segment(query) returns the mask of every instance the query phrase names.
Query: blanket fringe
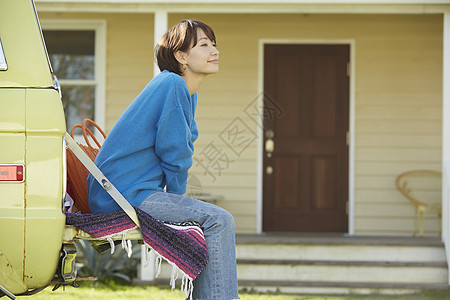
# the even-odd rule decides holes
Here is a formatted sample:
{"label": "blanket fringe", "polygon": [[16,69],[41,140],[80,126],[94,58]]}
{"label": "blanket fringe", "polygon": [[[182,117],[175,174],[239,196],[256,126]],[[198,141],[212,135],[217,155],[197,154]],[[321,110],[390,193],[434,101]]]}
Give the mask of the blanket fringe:
{"label": "blanket fringe", "polygon": [[111,249],[111,255],[114,254],[115,250],[115,245],[113,240],[112,237],[107,237],[107,241],[110,243]]}
{"label": "blanket fringe", "polygon": [[176,279],[178,278],[178,274],[177,267],[173,266],[172,265],[172,270],[170,280],[171,290],[173,291],[176,285]]}
{"label": "blanket fringe", "polygon": [[178,279],[179,273],[182,273],[181,292],[185,294],[185,299],[189,299],[192,300],[192,296],[194,287],[193,284],[193,280],[187,275],[182,271],[174,264],[159,254],[149,246],[150,245],[145,244],[145,264],[146,268],[149,265],[151,256],[148,254],[152,251],[156,252],[155,265],[155,269],[156,273],[155,277],[158,277],[161,272],[161,266],[163,259],[172,266],[172,270],[170,280],[171,291],[175,290],[176,284],[176,280]]}
{"label": "blanket fringe", "polygon": [[[150,252],[154,251],[156,253],[155,264],[155,269],[156,273],[155,277],[158,277],[161,272],[161,266],[163,259],[167,262],[172,266],[172,270],[170,280],[170,284],[172,292],[175,289],[176,283],[177,278],[178,280],[179,272],[182,273],[181,292],[185,294],[185,299],[189,299],[192,300],[192,296],[194,287],[193,284],[193,280],[186,274],[182,271],[173,263],[168,260],[153,249],[147,244],[143,244],[145,245],[145,268],[150,264],[151,257]],[[123,249],[127,252],[129,258],[132,254],[132,247],[131,240],[126,240],[126,235],[127,231],[125,231],[121,233],[122,235],[122,239],[121,244]],[[115,246],[113,238],[117,236],[118,234],[106,237],[111,246],[111,254],[113,254],[115,250]]]}
{"label": "blanket fringe", "polygon": [[145,248],[145,262],[144,267],[148,267],[150,262],[150,253],[152,249],[145,244],[144,246]]}
{"label": "blanket fringe", "polygon": [[126,235],[127,237],[127,232],[133,230],[137,228],[137,226],[134,227],[123,231],[122,232],[99,238],[101,240],[106,239],[110,244],[110,249],[111,247],[110,253],[114,255],[115,249],[115,244],[113,238],[121,237],[119,236],[122,235],[122,242],[121,240],[122,249],[125,249],[127,253],[129,258],[131,257],[132,253],[132,244],[131,240],[127,240]]}
{"label": "blanket fringe", "polygon": [[132,247],[131,240],[126,240],[126,236],[127,232],[125,230],[122,235],[122,241],[121,246],[122,244],[122,249],[125,249],[127,252],[128,257],[130,258],[132,254]]}
{"label": "blanket fringe", "polygon": [[156,272],[155,277],[158,277],[161,272],[162,257],[158,255],[156,255],[155,262],[155,268]]}
{"label": "blanket fringe", "polygon": [[182,294],[184,291],[185,299],[189,299],[192,300],[193,288],[193,282],[191,278],[184,274],[182,279],[181,290]]}

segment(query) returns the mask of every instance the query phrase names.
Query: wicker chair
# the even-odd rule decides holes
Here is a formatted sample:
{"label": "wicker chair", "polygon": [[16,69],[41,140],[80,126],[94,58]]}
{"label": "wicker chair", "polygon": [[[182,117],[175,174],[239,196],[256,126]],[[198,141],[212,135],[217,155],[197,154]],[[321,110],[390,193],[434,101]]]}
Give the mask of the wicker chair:
{"label": "wicker chair", "polygon": [[441,172],[430,170],[413,170],[401,174],[397,177],[396,182],[397,189],[408,199],[414,207],[416,215],[414,233],[412,234],[416,235],[418,230],[420,236],[423,236],[424,229],[425,215],[427,213],[436,213],[441,221],[441,179],[442,175]]}

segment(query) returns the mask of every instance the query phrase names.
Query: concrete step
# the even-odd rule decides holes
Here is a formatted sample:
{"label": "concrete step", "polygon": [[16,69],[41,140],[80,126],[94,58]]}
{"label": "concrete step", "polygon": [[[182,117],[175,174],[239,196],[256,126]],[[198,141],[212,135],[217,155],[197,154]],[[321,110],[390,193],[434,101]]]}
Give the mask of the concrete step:
{"label": "concrete step", "polygon": [[[306,261],[276,260],[237,260],[239,285],[240,289],[264,292],[276,292],[288,294],[382,294],[390,295],[395,294],[410,294],[418,292],[422,289],[448,289],[448,274],[446,264],[438,262],[432,263],[406,262],[387,262]],[[172,269],[170,265],[163,263],[158,282],[162,284],[168,284]]]}
{"label": "concrete step", "polygon": [[238,236],[237,241],[238,275],[240,287],[252,290],[302,294],[347,294],[351,293],[360,294],[397,294],[412,293],[422,289],[443,289],[448,288],[448,270],[444,248],[441,240],[433,238],[425,239],[383,237],[301,236],[253,235],[248,236]]}
{"label": "concrete step", "polygon": [[[416,239],[412,238],[378,237],[351,237],[325,236],[319,237],[264,235],[248,235],[246,236],[237,236],[237,245],[236,249],[239,286],[243,289],[274,292],[301,294],[407,294],[416,292],[422,289],[448,289],[448,270],[443,243],[437,238]],[[158,282],[166,282],[170,277],[172,269],[168,264],[163,264]]]}
{"label": "concrete step", "polygon": [[291,236],[251,235],[237,235],[237,257],[240,259],[264,259],[277,258],[297,260],[337,260],[348,261],[352,260],[359,261],[417,261],[446,262],[446,257],[443,243],[437,238],[381,237],[347,237],[343,236],[317,237]]}
{"label": "concrete step", "polygon": [[257,260],[264,259],[273,259],[282,258],[288,260],[306,260],[313,261],[317,260],[350,261],[364,261],[375,262],[379,261],[402,262],[416,261],[427,262],[446,262],[445,252],[443,246],[410,246],[388,245],[291,245],[281,244],[277,245],[267,244],[237,244],[237,257],[240,259],[253,259]]}
{"label": "concrete step", "polygon": [[364,282],[354,283],[334,281],[335,282],[306,281],[308,282],[296,281],[287,282],[281,281],[255,281],[239,280],[239,286],[241,290],[278,293],[287,294],[309,294],[330,295],[334,294],[339,295],[395,295],[412,294],[417,293],[424,289],[439,289],[443,290],[449,288],[447,284],[403,284],[381,283]]}
{"label": "concrete step", "polygon": [[354,283],[366,282],[377,283],[401,283],[408,284],[413,283],[422,284],[443,284],[447,283],[448,279],[447,265],[440,263],[430,263],[426,264],[410,262],[406,263],[381,262],[331,261],[300,261],[270,260],[264,261],[238,260],[238,276],[240,280],[267,281],[272,281],[274,280],[286,282],[295,281],[343,282]]}

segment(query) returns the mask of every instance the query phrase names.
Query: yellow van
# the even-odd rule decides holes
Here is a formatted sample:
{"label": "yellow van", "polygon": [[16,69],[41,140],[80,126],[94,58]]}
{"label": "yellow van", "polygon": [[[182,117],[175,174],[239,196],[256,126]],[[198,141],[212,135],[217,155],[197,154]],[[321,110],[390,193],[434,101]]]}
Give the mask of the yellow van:
{"label": "yellow van", "polygon": [[65,147],[63,137],[66,127],[58,83],[49,62],[33,0],[1,0],[0,5],[0,196],[0,297],[31,293],[45,287],[53,278],[57,268],[62,246],[62,238],[65,225],[65,217],[62,206],[65,189]]}

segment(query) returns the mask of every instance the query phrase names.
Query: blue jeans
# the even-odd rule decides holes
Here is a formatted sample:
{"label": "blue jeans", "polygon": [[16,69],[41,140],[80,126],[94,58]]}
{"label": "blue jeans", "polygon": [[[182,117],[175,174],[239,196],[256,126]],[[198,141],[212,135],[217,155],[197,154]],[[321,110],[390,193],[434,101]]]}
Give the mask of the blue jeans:
{"label": "blue jeans", "polygon": [[148,213],[153,217],[161,221],[174,222],[195,221],[199,223],[203,229],[209,253],[209,261],[205,268],[194,281],[193,299],[202,300],[214,300],[239,299],[236,266],[235,237],[234,220],[231,214],[225,210],[215,205],[180,195],[161,192],[156,192],[148,197],[139,207]]}

